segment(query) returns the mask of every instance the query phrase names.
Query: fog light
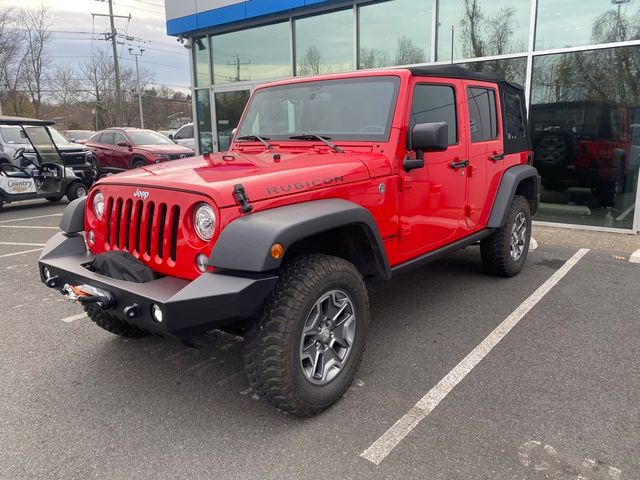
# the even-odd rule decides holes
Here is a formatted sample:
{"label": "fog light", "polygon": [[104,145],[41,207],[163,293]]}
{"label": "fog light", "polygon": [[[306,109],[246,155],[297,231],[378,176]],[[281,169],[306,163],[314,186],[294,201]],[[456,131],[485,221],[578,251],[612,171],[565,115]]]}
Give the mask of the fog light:
{"label": "fog light", "polygon": [[155,304],[151,304],[151,315],[154,321],[158,323],[162,323],[163,319],[163,313],[159,306]]}
{"label": "fog light", "polygon": [[206,255],[202,254],[198,254],[196,258],[196,264],[198,269],[202,272],[207,272],[208,268],[208,258]]}
{"label": "fog light", "polygon": [[95,241],[95,236],[94,232],[90,230],[88,233],[87,238],[89,244],[93,245]]}
{"label": "fog light", "polygon": [[47,266],[43,268],[43,273],[45,280],[49,280],[51,278],[51,274]]}

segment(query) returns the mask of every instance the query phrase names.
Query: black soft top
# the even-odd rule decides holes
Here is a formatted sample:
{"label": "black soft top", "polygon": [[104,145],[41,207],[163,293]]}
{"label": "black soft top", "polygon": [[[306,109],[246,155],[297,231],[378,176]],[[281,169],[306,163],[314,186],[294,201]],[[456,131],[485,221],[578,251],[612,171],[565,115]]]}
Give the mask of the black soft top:
{"label": "black soft top", "polygon": [[484,72],[477,72],[455,65],[437,65],[433,66],[427,66],[411,67],[407,69],[415,76],[422,76],[441,77],[465,79],[492,82],[510,86],[511,88],[524,91],[523,87],[516,83],[509,82],[499,75],[494,73]]}
{"label": "black soft top", "polygon": [[31,118],[27,118],[11,116],[0,116],[0,125],[21,126],[19,125],[28,126],[50,126],[55,124],[55,122],[47,120],[40,120]]}

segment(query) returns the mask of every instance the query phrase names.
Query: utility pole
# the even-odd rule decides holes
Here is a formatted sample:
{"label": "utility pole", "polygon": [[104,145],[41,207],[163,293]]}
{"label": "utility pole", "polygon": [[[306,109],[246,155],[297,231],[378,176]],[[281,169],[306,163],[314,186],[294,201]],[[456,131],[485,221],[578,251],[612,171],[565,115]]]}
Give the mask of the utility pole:
{"label": "utility pole", "polygon": [[243,79],[241,78],[240,71],[242,65],[248,65],[252,62],[249,61],[245,62],[241,62],[240,57],[237,53],[236,56],[235,62],[228,62],[228,65],[235,65],[236,67],[236,77],[231,79],[233,80],[231,81],[242,81]]}
{"label": "utility pole", "polygon": [[139,68],[138,61],[138,57],[143,55],[144,49],[139,49],[139,53],[134,53],[132,48],[128,48],[129,53],[135,57],[136,73],[137,88],[139,108],[140,122],[140,128],[144,129],[144,121],[142,101],[142,93],[140,83]]}
{"label": "utility pole", "polygon": [[109,8],[109,15],[99,14],[91,14],[94,16],[108,16],[110,20],[110,33],[107,38],[111,38],[114,59],[116,98],[115,110],[117,126],[124,126],[121,84],[118,53],[117,50],[117,33],[115,27],[114,18],[122,18],[131,19],[131,15],[127,16],[113,15],[113,4],[112,0],[96,0],[102,2],[107,1]]}

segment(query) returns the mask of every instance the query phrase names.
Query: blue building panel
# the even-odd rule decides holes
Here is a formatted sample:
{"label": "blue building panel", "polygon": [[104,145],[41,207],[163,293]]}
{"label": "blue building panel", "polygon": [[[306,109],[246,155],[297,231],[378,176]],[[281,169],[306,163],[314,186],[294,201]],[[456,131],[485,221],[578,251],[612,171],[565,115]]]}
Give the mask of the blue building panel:
{"label": "blue building panel", "polygon": [[199,31],[208,30],[229,25],[241,23],[247,21],[290,12],[313,8],[334,3],[345,3],[345,0],[250,0],[234,3],[203,11],[198,10],[186,15],[172,16],[173,5],[183,0],[165,0],[167,16],[167,34],[174,36],[189,36]]}

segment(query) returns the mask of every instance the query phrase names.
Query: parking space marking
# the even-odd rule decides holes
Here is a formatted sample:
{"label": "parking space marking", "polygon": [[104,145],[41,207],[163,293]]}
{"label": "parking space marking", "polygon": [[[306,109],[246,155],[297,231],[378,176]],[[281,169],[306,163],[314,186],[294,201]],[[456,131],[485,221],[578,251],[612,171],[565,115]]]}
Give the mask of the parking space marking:
{"label": "parking space marking", "polygon": [[19,255],[23,254],[30,253],[43,250],[42,248],[37,248],[35,249],[27,250],[25,251],[17,252],[6,254],[0,255],[0,258],[5,258]]}
{"label": "parking space marking", "polygon": [[36,216],[19,218],[13,219],[4,220],[0,221],[0,224],[23,221],[27,220],[31,220],[43,218],[54,217],[58,216],[59,217],[63,215],[62,213],[55,213],[57,214],[52,214]]}
{"label": "parking space marking", "polygon": [[13,242],[0,242],[0,245],[7,246],[36,246],[43,247],[47,244],[39,243],[33,243]]}
{"label": "parking space marking", "polygon": [[632,263],[640,263],[640,249],[639,249],[634,252],[633,252],[629,258],[629,262]]}
{"label": "parking space marking", "polygon": [[59,230],[59,227],[45,226],[33,226],[13,225],[0,225],[0,228],[8,228],[12,229],[16,228],[29,229],[48,229]]}
{"label": "parking space marking", "polygon": [[518,323],[556,284],[588,253],[590,249],[580,249],[544,283],[519,306],[433,388],[423,397],[403,416],[367,449],[360,456],[377,465],[381,463],[386,457],[418,424],[432,412],[436,407],[479,363]]}
{"label": "parking space marking", "polygon": [[80,314],[68,317],[62,319],[62,322],[69,323],[71,323],[75,321],[86,317],[88,315],[85,313],[81,313],[83,314]]}
{"label": "parking space marking", "polygon": [[535,238],[531,237],[530,242],[529,251],[533,251],[537,249],[539,245]]}

